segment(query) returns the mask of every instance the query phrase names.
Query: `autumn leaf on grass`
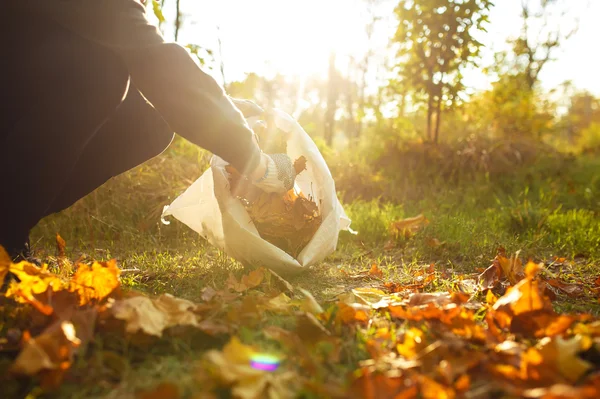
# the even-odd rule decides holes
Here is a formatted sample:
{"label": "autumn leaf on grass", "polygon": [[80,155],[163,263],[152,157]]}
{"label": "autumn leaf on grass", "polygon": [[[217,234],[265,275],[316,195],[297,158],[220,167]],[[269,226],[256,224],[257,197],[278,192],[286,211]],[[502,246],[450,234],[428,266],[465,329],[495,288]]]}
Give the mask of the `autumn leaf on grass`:
{"label": "autumn leaf on grass", "polygon": [[164,294],[154,300],[144,296],[137,296],[115,301],[111,308],[112,315],[116,318],[125,322],[125,330],[129,333],[135,333],[140,331],[146,334],[161,337],[164,330],[170,327],[187,325],[199,327],[199,322],[198,317],[193,311],[196,305],[188,300],[177,298],[169,294]]}
{"label": "autumn leaf on grass", "polygon": [[242,344],[238,338],[234,336],[225,346],[222,351],[214,350],[207,352],[206,359],[210,362],[212,371],[227,385],[232,386],[232,397],[243,399],[257,399],[266,397],[275,398],[291,398],[295,397],[293,388],[299,377],[294,373],[276,371],[280,362],[280,358],[266,354],[262,354],[249,346]]}
{"label": "autumn leaf on grass", "polygon": [[234,275],[230,274],[226,282],[228,290],[229,288],[237,292],[243,292],[249,289],[256,287],[261,284],[264,279],[265,275],[265,268],[260,268],[250,272],[249,274],[242,276],[241,281],[238,282]]}
{"label": "autumn leaf on grass", "polygon": [[402,238],[407,239],[413,236],[416,232],[424,227],[429,224],[429,220],[425,218],[426,217],[421,214],[415,217],[404,219],[399,221],[393,222],[391,226],[392,234],[396,238]]}
{"label": "autumn leaf on grass", "polygon": [[298,304],[304,311],[315,314],[319,314],[324,312],[323,308],[319,304],[311,293],[305,289],[299,288],[299,291],[303,294],[305,298]]}
{"label": "autumn leaf on grass", "polygon": [[59,385],[66,371],[70,366],[72,362],[75,349],[79,346],[80,342],[75,333],[75,329],[72,323],[64,321],[52,325],[40,335],[25,342],[23,349],[20,353],[11,367],[11,372],[22,375],[33,376],[40,375],[42,379],[42,386],[49,387],[55,387]]}
{"label": "autumn leaf on grass", "polygon": [[18,281],[13,281],[6,293],[6,297],[11,297],[22,303],[27,303],[34,299],[35,294],[41,294],[47,291],[57,292],[64,289],[66,285],[59,277],[49,271],[46,264],[40,267],[24,261],[17,264],[12,264],[9,270],[17,277]]}
{"label": "autumn leaf on grass", "polygon": [[524,277],[524,271],[522,263],[518,256],[521,251],[517,251],[515,254],[508,258],[502,254],[497,255],[496,260],[499,264],[504,274],[508,279],[510,283],[514,285]]}
{"label": "autumn leaf on grass", "polygon": [[580,297],[584,295],[584,288],[582,284],[568,283],[561,281],[557,279],[549,279],[545,280],[549,285],[556,288],[560,291],[572,298],[576,298]]}
{"label": "autumn leaf on grass", "polygon": [[136,395],[136,399],[177,399],[181,398],[181,394],[180,390],[176,384],[168,382],[162,382],[152,389],[139,391]]}
{"label": "autumn leaf on grass", "polygon": [[6,251],[3,246],[0,245],[0,288],[4,283],[4,281],[7,274],[12,263],[12,261],[10,257]]}
{"label": "autumn leaf on grass", "polygon": [[565,315],[557,315],[554,311],[550,299],[544,295],[544,285],[536,279],[536,275],[542,266],[529,262],[526,268],[526,277],[514,286],[508,288],[506,294],[494,302],[492,316],[501,328],[509,328],[511,332],[539,337],[556,335],[565,331],[574,321],[572,317]]}
{"label": "autumn leaf on grass", "polygon": [[479,286],[481,290],[490,290],[494,288],[498,283],[502,276],[502,269],[499,262],[494,261],[487,269],[478,276],[478,280]]}
{"label": "autumn leaf on grass", "polygon": [[120,285],[119,280],[120,271],[116,264],[116,260],[112,260],[108,262],[95,262],[90,266],[84,264],[80,264],[70,283],[70,291],[78,293],[80,298],[80,305],[84,305],[94,300],[100,301],[108,296]]}
{"label": "autumn leaf on grass", "polygon": [[369,271],[369,275],[372,276],[376,277],[381,278],[383,277],[383,273],[379,268],[377,264],[378,263],[373,263]]}

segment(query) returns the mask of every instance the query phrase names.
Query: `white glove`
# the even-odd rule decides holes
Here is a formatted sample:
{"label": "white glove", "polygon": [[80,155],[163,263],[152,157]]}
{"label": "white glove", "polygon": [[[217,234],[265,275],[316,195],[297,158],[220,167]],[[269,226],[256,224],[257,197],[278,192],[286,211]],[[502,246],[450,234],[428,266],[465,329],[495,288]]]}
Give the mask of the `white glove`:
{"label": "white glove", "polygon": [[296,175],[294,167],[290,158],[285,154],[274,154],[270,155],[262,154],[266,161],[266,169],[264,175],[260,178],[254,181],[253,184],[265,192],[271,192],[284,193],[293,188]]}

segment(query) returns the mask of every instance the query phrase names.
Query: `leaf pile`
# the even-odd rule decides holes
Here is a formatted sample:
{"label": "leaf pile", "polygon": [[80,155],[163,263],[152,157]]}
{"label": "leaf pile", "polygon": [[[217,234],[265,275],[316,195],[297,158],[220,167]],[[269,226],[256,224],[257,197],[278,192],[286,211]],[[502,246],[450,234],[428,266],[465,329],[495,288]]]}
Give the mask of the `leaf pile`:
{"label": "leaf pile", "polygon": [[[10,274],[17,276],[0,302],[0,359],[12,359],[4,375],[7,382],[19,375],[35,379],[45,389],[56,387],[69,375],[77,358],[93,367],[98,358],[114,360],[125,356],[123,352],[108,352],[94,341],[103,336],[128,341],[127,347],[139,346],[148,349],[175,338],[201,334],[199,341],[206,342],[210,336],[228,337],[214,342],[191,371],[194,390],[207,399],[229,394],[240,399],[313,397],[326,398],[535,398],[560,399],[596,398],[600,396],[600,320],[588,314],[558,314],[553,308],[549,287],[569,285],[558,278],[550,285],[544,264],[521,262],[517,254],[509,258],[499,253],[489,271],[482,272],[481,285],[470,294],[460,290],[470,278],[463,278],[455,291],[426,293],[445,275],[432,264],[412,273],[414,281],[402,283],[386,280],[386,272],[375,262],[364,272],[341,274],[345,282],[368,281],[371,285],[344,290],[326,302],[316,300],[309,291],[294,286],[271,271],[260,268],[240,277],[231,274],[222,287],[206,286],[193,301],[165,294],[155,297],[120,290],[119,271],[114,261],[77,265],[75,272],[67,276],[56,275],[46,266],[38,267],[26,262],[12,264],[0,250],[0,281]],[[171,383],[158,381],[156,387],[138,394],[139,398],[184,398],[183,392]],[[598,280],[581,294],[597,295]]]}
{"label": "leaf pile", "polygon": [[[306,197],[303,193],[296,193],[293,189],[284,194],[270,193],[263,192],[252,184],[249,180],[238,173],[233,167],[228,165],[226,169],[230,176],[230,182],[231,192],[240,199],[259,233],[262,238],[296,258],[312,238],[321,224],[322,216],[317,205],[310,196]],[[307,168],[305,157],[299,157],[293,164],[297,175]]]}

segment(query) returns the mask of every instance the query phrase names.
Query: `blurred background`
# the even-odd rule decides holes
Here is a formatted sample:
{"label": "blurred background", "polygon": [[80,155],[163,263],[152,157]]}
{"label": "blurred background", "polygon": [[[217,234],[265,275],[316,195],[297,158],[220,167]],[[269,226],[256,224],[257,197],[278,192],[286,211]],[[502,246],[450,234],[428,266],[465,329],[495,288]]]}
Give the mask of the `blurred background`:
{"label": "blurred background", "polygon": [[[166,37],[187,47],[197,60],[233,97],[250,99],[264,107],[278,107],[293,115],[317,143],[332,170],[340,195],[360,235],[346,240],[383,243],[388,235],[390,221],[424,212],[432,220],[417,251],[448,257],[461,257],[465,251],[477,256],[502,244],[538,253],[600,253],[600,160],[600,79],[594,51],[600,32],[600,2],[584,0],[381,0],[221,0],[213,2],[186,0],[156,0],[147,2],[148,13]],[[79,240],[82,246],[130,240],[138,246],[144,244],[137,239],[143,232],[149,248],[170,248],[190,237],[188,229],[177,223],[167,227],[160,223],[161,210],[203,173],[211,155],[178,137],[163,155],[113,180],[62,214],[49,217],[37,229],[41,243],[59,231],[72,242]],[[425,245],[434,239],[447,245]]]}

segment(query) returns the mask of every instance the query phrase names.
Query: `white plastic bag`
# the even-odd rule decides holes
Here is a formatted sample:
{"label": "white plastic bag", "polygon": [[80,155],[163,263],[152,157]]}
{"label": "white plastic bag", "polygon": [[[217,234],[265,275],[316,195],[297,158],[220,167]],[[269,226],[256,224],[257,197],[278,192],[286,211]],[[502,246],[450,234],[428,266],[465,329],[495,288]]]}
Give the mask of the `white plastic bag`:
{"label": "white plastic bag", "polygon": [[333,178],[321,154],[313,141],[297,122],[290,116],[279,110],[274,110],[274,122],[277,128],[288,134],[287,153],[293,161],[303,155],[307,160],[307,169],[297,176],[296,188],[306,195],[310,194],[318,205],[322,215],[322,223],[313,237],[296,259],[277,247],[261,238],[240,200],[231,195],[228,180],[228,174],[225,170],[226,162],[217,156],[213,156],[210,168],[168,207],[163,211],[163,218],[172,215],[208,240],[212,244],[244,264],[264,266],[279,272],[289,273],[299,271],[322,260],[334,251],[337,246],[339,231],[349,229],[350,222],[337,198]]}

